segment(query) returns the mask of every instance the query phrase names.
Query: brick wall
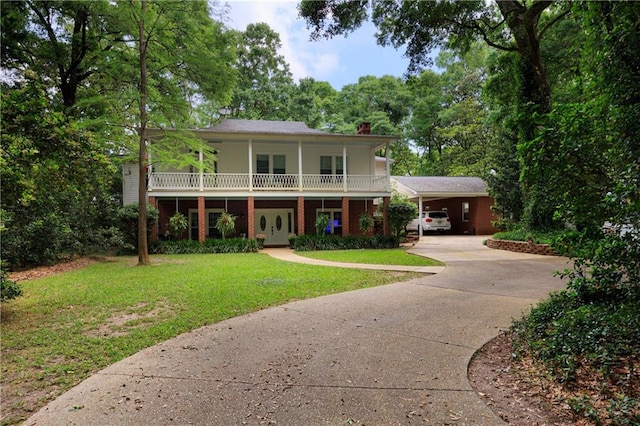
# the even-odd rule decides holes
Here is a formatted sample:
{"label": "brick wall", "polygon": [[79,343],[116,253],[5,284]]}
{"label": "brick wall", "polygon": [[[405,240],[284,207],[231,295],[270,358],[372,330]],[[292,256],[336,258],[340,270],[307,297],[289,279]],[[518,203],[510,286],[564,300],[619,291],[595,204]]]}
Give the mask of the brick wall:
{"label": "brick wall", "polygon": [[488,239],[486,245],[490,248],[510,251],[514,252],[544,255],[557,255],[548,244],[534,244],[526,242],[503,240]]}

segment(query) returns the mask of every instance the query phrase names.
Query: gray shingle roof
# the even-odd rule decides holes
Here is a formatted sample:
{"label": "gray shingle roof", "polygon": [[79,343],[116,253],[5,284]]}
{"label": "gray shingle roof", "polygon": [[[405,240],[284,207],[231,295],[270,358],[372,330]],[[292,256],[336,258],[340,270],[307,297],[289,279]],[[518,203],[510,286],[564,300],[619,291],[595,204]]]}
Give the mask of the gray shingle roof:
{"label": "gray shingle roof", "polygon": [[486,184],[481,178],[475,177],[453,177],[431,176],[414,176],[410,177],[398,176],[392,176],[392,179],[396,181],[419,194],[424,193],[487,193],[487,188]]}
{"label": "gray shingle roof", "polygon": [[310,129],[304,122],[292,121],[279,121],[257,120],[233,119],[223,119],[218,125],[205,129],[213,132],[236,133],[282,134],[328,134],[320,130]]}

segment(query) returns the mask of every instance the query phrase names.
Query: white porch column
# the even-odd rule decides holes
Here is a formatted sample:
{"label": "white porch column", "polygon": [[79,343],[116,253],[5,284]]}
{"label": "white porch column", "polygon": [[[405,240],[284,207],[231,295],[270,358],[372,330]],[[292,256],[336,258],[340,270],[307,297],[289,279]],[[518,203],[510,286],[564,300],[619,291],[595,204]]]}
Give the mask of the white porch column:
{"label": "white porch column", "polygon": [[253,140],[249,139],[248,144],[248,160],[249,180],[249,191],[253,191],[253,179],[252,154],[252,141]]}
{"label": "white porch column", "polygon": [[423,222],[422,224],[423,201],[422,195],[419,195],[419,202],[418,206],[419,210],[418,221],[418,231],[419,237],[423,235]]}
{"label": "white porch column", "polygon": [[199,189],[200,191],[204,191],[204,179],[203,158],[203,153],[201,149],[198,154],[199,154]]}
{"label": "white porch column", "polygon": [[303,171],[302,166],[303,168],[302,153],[303,155],[302,146],[302,142],[300,139],[298,142],[298,169],[299,191],[302,192],[303,188]]}
{"label": "white porch column", "polygon": [[343,142],[343,148],[342,152],[343,162],[343,192],[347,192],[348,188],[347,181],[347,155],[346,142]]}
{"label": "white porch column", "polygon": [[391,191],[390,184],[390,144],[387,142],[385,145],[385,153],[386,171],[387,187],[387,191]]}

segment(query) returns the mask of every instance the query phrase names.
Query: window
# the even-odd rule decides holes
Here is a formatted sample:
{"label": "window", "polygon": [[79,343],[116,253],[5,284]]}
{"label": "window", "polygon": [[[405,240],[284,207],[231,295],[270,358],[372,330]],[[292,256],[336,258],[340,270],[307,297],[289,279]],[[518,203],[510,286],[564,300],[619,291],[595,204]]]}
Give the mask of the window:
{"label": "window", "polygon": [[259,174],[269,174],[270,170],[269,163],[269,155],[262,154],[258,154],[256,157],[256,172]]}
{"label": "window", "polygon": [[316,213],[316,217],[323,215],[328,216],[329,220],[327,225],[326,232],[330,234],[342,235],[342,213],[341,209],[326,209],[323,211],[318,209]]}
{"label": "window", "polygon": [[320,159],[320,174],[324,175],[328,175],[332,174],[332,157],[328,156],[321,156]]}
{"label": "window", "polygon": [[221,237],[221,234],[216,227],[217,220],[219,219],[222,213],[221,211],[207,211],[207,237]]}
{"label": "window", "polygon": [[335,173],[338,175],[340,175],[344,173],[343,162],[343,158],[342,156],[338,156],[336,157],[335,158],[335,164],[336,162]]}
{"label": "window", "polygon": [[344,172],[344,162],[342,156],[320,156],[320,174],[325,175],[342,175]]}
{"label": "window", "polygon": [[[216,223],[223,211],[223,209],[205,209],[205,237],[215,238],[222,237],[216,227]],[[189,235],[191,240],[198,240],[198,232],[199,228],[198,219],[198,213],[197,209],[189,209]]]}
{"label": "window", "polygon": [[256,173],[261,174],[286,174],[286,156],[282,154],[256,154]]}
{"label": "window", "polygon": [[469,220],[469,202],[463,202],[462,205],[462,221],[464,222],[468,222]]}
{"label": "window", "polygon": [[285,174],[286,170],[285,161],[285,155],[275,155],[274,153],[273,158],[273,174]]}

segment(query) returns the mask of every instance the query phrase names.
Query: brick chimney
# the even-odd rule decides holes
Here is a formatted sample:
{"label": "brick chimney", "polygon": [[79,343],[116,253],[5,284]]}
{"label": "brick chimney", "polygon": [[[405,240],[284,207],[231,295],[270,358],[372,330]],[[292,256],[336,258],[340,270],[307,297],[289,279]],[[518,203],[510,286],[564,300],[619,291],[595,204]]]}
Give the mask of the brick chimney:
{"label": "brick chimney", "polygon": [[361,122],[358,126],[357,130],[357,134],[361,135],[362,134],[370,134],[371,132],[371,126],[369,122]]}

